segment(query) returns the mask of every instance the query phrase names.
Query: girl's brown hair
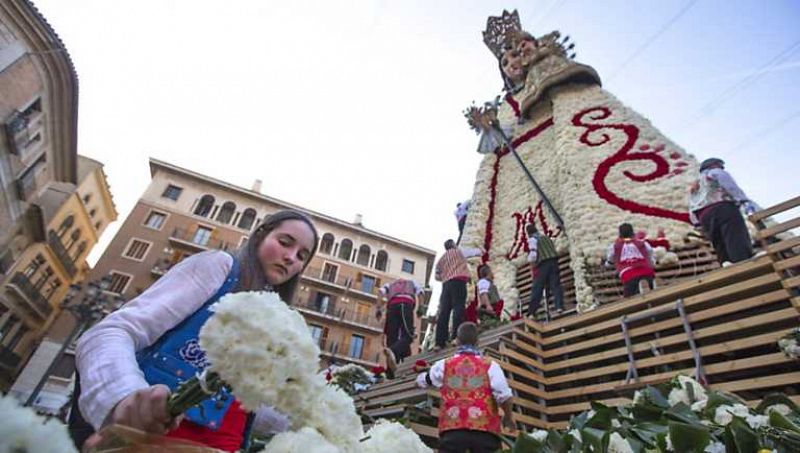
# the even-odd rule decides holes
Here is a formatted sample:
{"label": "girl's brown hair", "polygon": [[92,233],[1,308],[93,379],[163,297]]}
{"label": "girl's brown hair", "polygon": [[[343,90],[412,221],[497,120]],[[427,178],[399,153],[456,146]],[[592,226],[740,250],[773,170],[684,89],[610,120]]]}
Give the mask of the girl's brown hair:
{"label": "girl's brown hair", "polygon": [[[310,218],[301,212],[290,210],[283,210],[267,216],[256,229],[238,253],[240,272],[239,284],[237,289],[241,291],[254,291],[263,290],[268,284],[263,270],[258,258],[258,249],[261,243],[268,234],[286,221],[293,220],[304,222],[312,231],[314,238],[313,246],[309,256],[303,266],[303,271],[316,252],[318,245],[318,233]],[[294,295],[299,284],[302,271],[281,284],[272,287],[286,304],[292,304]]]}

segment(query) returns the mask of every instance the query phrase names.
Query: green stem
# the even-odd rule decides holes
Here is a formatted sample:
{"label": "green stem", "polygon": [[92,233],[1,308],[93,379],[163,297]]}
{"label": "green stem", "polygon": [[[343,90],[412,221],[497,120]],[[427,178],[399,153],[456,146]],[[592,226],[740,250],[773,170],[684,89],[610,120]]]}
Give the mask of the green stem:
{"label": "green stem", "polygon": [[170,397],[167,403],[167,407],[169,412],[172,417],[176,417],[215,393],[226,385],[217,373],[210,372],[205,375],[196,375],[189,380],[181,383],[174,393]]}

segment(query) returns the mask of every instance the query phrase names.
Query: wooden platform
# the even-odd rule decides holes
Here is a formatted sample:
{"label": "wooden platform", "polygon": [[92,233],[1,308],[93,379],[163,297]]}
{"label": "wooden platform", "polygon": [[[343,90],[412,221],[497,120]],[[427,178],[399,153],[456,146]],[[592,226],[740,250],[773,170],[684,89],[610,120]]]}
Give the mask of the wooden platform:
{"label": "wooden platform", "polygon": [[[529,320],[516,321],[483,334],[480,345],[487,355],[493,357],[505,371],[514,392],[515,418],[521,428],[564,428],[572,416],[589,408],[592,400],[615,406],[627,402],[635,390],[647,384],[664,382],[678,373],[693,374],[698,372],[683,321],[676,309],[676,302],[682,302],[701,363],[700,371],[711,387],[735,393],[754,404],[769,392],[781,391],[800,403],[800,361],[787,358],[778,348],[776,340],[800,324],[800,258],[798,237],[782,235],[799,225],[795,219],[767,226],[756,213],[764,255],[724,268],[706,263],[709,253],[700,246],[684,255],[694,257],[697,267],[689,271],[684,265],[670,282],[646,294],[624,299],[617,298],[588,313],[566,317],[547,323]],[[411,358],[401,366],[398,379],[377,385],[359,396],[358,407],[363,413],[378,417],[382,413],[411,413],[414,428],[421,435],[435,441],[439,399],[438,391],[417,389],[411,367],[418,357],[431,362],[449,356],[453,350]],[[621,322],[626,317],[635,319],[628,323],[628,333],[638,379],[627,379],[631,364]],[[798,199],[783,204],[784,211],[800,205]]]}

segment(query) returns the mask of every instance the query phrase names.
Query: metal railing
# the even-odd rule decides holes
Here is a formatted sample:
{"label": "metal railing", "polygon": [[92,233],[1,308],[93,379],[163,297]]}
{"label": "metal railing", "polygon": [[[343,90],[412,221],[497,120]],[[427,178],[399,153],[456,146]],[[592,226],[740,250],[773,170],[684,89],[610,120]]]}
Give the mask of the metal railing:
{"label": "metal railing", "polygon": [[218,249],[227,251],[232,248],[230,244],[219,239],[208,237],[205,239],[197,235],[197,230],[192,231],[181,228],[175,228],[170,235],[170,238],[192,246],[200,250]]}
{"label": "metal railing", "polygon": [[338,275],[338,271],[335,275],[326,274],[322,269],[314,267],[309,267],[302,273],[305,277],[323,281],[342,288],[346,290],[356,291],[360,293],[375,296],[377,296],[379,288],[376,282],[368,291],[365,287],[364,289],[363,283],[356,278],[343,276]]}
{"label": "metal railing", "polygon": [[375,329],[382,329],[382,324],[376,319],[373,310],[368,313],[360,313],[350,306],[346,304],[342,304],[335,302],[330,302],[326,304],[320,304],[313,300],[305,300],[303,301],[298,301],[293,305],[299,308],[317,313],[333,318],[338,321],[367,327]]}
{"label": "metal railing", "polygon": [[10,283],[16,287],[42,316],[43,318],[47,318],[52,311],[52,308],[45,297],[41,293],[33,284],[27,276],[20,272],[16,272],[10,282]]}
{"label": "metal railing", "polygon": [[75,276],[77,272],[77,268],[73,260],[61,241],[61,239],[54,230],[49,230],[48,235],[48,243],[50,247],[67,273],[71,278]]}

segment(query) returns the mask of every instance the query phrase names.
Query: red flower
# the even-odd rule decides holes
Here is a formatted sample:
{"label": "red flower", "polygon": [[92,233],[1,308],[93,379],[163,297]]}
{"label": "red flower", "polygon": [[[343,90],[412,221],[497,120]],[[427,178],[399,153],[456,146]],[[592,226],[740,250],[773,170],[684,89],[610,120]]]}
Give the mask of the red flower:
{"label": "red flower", "polygon": [[383,375],[386,371],[386,369],[382,366],[376,366],[372,368],[371,371],[375,376],[379,376]]}
{"label": "red flower", "polygon": [[329,382],[331,381],[333,377],[331,372],[330,369],[328,369],[325,378],[327,382]]}
{"label": "red flower", "polygon": [[429,368],[429,363],[424,360],[420,359],[415,362],[415,363],[413,367],[413,371],[416,372],[420,372],[428,368]]}
{"label": "red flower", "polygon": [[510,317],[511,321],[515,321],[521,319],[522,317],[522,315],[518,313],[516,314],[515,314]]}

